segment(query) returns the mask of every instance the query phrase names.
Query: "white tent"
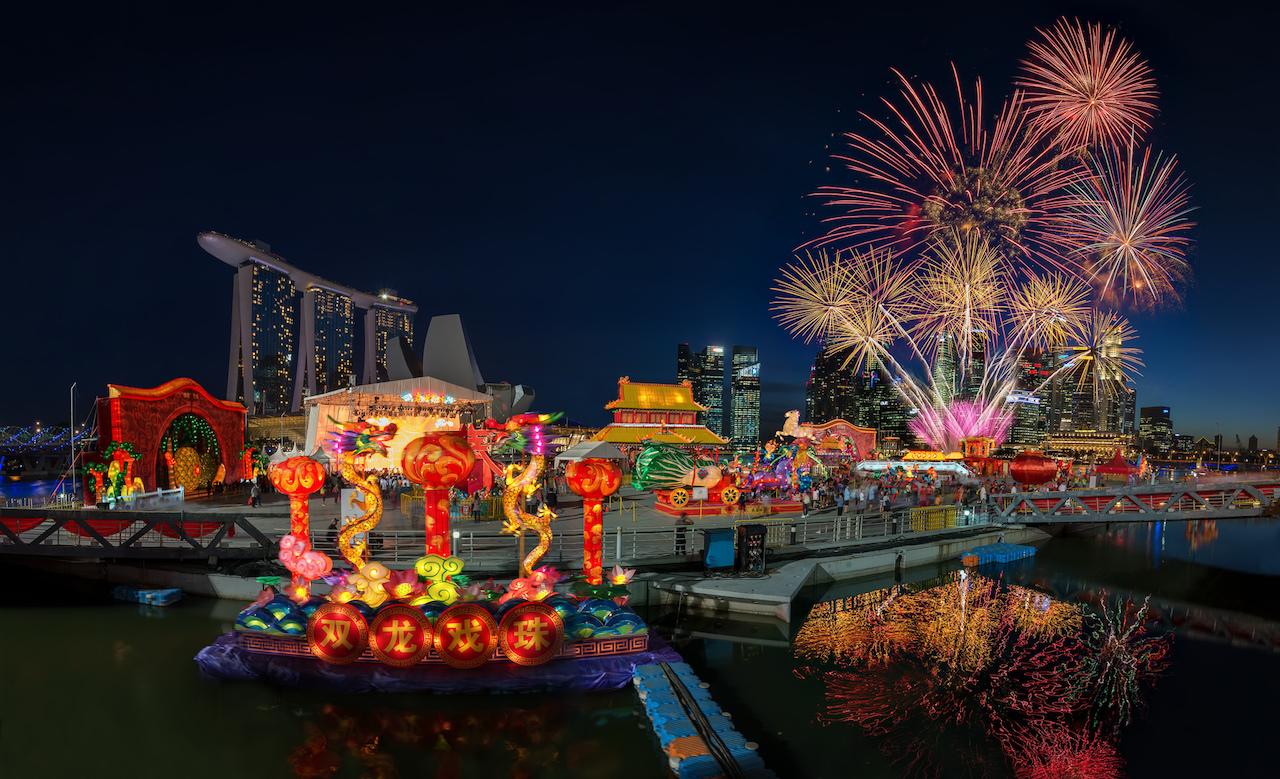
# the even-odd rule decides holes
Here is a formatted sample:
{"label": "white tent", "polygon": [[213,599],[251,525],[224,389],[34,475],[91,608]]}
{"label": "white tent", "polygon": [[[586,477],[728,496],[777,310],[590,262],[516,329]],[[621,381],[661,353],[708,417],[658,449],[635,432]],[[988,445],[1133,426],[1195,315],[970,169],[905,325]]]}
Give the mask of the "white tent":
{"label": "white tent", "polygon": [[588,440],[579,443],[563,451],[555,457],[555,463],[558,465],[564,462],[577,461],[590,458],[595,458],[626,461],[627,457],[614,445],[606,442],[592,441]]}
{"label": "white tent", "polygon": [[322,448],[318,448],[309,455],[309,456],[323,466],[327,472],[333,472],[337,464],[329,454]]}

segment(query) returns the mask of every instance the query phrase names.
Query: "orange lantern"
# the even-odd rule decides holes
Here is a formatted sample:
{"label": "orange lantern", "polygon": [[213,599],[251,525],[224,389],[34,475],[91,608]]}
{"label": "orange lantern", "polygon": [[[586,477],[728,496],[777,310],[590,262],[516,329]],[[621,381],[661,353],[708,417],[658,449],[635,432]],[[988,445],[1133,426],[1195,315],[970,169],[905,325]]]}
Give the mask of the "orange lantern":
{"label": "orange lantern", "polygon": [[584,539],[584,574],[590,584],[602,585],[602,559],[603,533],[602,520],[603,508],[600,502],[617,491],[621,483],[621,472],[617,464],[610,460],[597,458],[589,458],[567,464],[565,474],[569,487],[583,499],[584,517],[583,521]]}
{"label": "orange lantern", "polygon": [[[323,465],[308,456],[294,456],[271,467],[268,474],[271,482],[278,491],[290,497],[290,534],[310,542],[309,521],[309,495],[317,491],[323,486],[325,475]],[[293,593],[298,594],[309,593],[309,581],[295,572],[292,577]]]}
{"label": "orange lantern", "polygon": [[463,433],[445,432],[441,433],[428,433],[406,445],[402,454],[401,464],[402,472],[407,479],[423,486],[426,538],[425,545],[426,553],[448,558],[452,555],[452,540],[450,526],[448,493],[450,488],[465,481],[475,465],[476,458]]}

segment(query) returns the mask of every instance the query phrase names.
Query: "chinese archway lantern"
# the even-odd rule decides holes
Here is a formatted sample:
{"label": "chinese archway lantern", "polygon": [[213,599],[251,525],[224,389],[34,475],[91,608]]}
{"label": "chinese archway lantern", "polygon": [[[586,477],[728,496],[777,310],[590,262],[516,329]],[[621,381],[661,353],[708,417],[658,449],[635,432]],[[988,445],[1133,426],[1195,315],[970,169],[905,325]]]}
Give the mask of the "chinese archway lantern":
{"label": "chinese archway lantern", "polygon": [[1011,462],[1009,470],[1011,476],[1019,483],[1025,486],[1038,485],[1046,483],[1055,477],[1058,471],[1058,466],[1055,460],[1037,452],[1023,452],[1015,457]]}
{"label": "chinese archway lantern", "polygon": [[446,558],[452,555],[452,542],[449,513],[449,489],[465,481],[474,466],[476,458],[464,434],[452,432],[428,433],[404,446],[401,462],[402,472],[407,479],[423,486],[426,537],[425,550],[428,555],[435,554]]}
{"label": "chinese archway lantern", "polygon": [[319,462],[307,456],[294,456],[270,467],[268,474],[271,482],[279,492],[288,495],[290,502],[290,534],[281,540],[281,561],[292,573],[292,595],[298,601],[304,600],[309,593],[309,582],[327,573],[331,567],[331,560],[324,554],[310,550],[309,507],[309,496],[324,486],[325,470]]}
{"label": "chinese archway lantern", "polygon": [[584,574],[588,582],[593,585],[602,584],[602,559],[603,533],[602,520],[603,508],[600,501],[618,490],[621,483],[621,472],[617,464],[610,460],[597,458],[589,458],[567,464],[565,473],[567,482],[572,491],[583,498]]}

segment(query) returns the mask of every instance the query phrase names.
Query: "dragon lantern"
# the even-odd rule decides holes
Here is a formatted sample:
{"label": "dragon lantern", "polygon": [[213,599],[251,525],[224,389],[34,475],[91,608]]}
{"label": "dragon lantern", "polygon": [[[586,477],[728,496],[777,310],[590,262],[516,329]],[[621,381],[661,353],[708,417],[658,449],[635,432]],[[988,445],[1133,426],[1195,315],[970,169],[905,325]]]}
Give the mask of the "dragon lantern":
{"label": "dragon lantern", "polygon": [[361,511],[361,515],[345,525],[338,535],[338,548],[345,559],[358,571],[367,563],[368,532],[374,529],[382,518],[382,498],[377,476],[365,473],[367,458],[374,454],[387,455],[386,443],[396,435],[397,425],[385,420],[364,420],[352,423],[340,423],[330,418],[339,427],[327,436],[325,446],[340,462],[340,474],[359,493],[352,497],[353,504]]}

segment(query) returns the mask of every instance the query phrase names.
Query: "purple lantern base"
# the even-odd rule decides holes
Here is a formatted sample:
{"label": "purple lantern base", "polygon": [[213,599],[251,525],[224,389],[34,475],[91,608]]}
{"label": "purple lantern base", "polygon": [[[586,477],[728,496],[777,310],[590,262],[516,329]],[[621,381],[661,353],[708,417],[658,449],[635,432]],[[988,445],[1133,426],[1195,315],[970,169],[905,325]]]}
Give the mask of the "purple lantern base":
{"label": "purple lantern base", "polygon": [[288,656],[251,651],[240,645],[234,633],[226,633],[196,654],[195,660],[203,673],[216,679],[255,681],[290,687],[307,687],[355,693],[376,692],[430,692],[448,694],[486,693],[525,693],[563,691],[599,691],[619,689],[630,684],[635,666],[664,662],[679,662],[681,658],[674,650],[655,636],[649,636],[649,648],[645,651],[599,657],[557,659],[539,666],[524,667],[505,663],[489,663],[479,668],[460,670],[440,664],[424,664],[402,669],[374,663],[360,662],[348,665],[332,665],[313,658]]}

